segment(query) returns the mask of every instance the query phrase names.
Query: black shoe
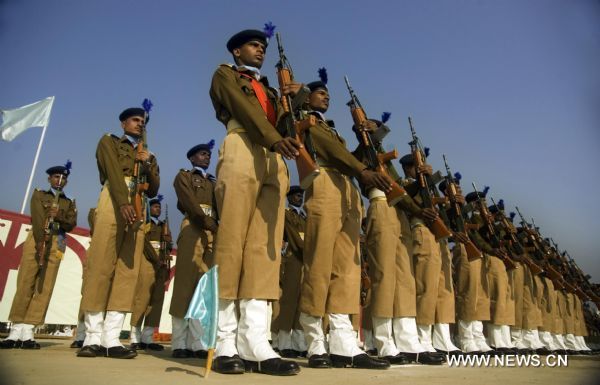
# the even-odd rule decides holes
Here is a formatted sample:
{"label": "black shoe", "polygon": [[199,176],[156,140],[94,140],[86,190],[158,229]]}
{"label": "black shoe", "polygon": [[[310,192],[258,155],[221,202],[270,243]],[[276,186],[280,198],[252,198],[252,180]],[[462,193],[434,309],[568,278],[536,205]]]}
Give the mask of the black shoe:
{"label": "black shoe", "polygon": [[330,368],[332,365],[331,361],[328,354],[313,354],[315,355],[311,355],[308,359],[308,366],[311,368]]}
{"label": "black shoe", "polygon": [[366,352],[368,355],[376,357],[378,354],[378,352],[376,348],[368,350]]}
{"label": "black shoe", "polygon": [[546,356],[552,354],[553,352],[545,347],[541,348],[539,348],[535,350],[535,353],[542,356]]}
{"label": "black shoe", "polygon": [[442,365],[445,361],[445,356],[440,354],[426,351],[425,352],[415,353],[405,353],[407,352],[400,353],[410,360],[408,361],[425,365]]}
{"label": "black shoe", "polygon": [[147,344],[143,344],[146,345],[145,348],[145,349],[155,351],[162,351],[164,350],[164,346],[160,344],[154,343],[149,343]]}
{"label": "black shoe", "polygon": [[70,348],[82,348],[83,346],[83,340],[75,340],[70,344]]}
{"label": "black shoe", "polygon": [[306,358],[308,355],[308,351],[300,351],[299,353],[299,357]]}
{"label": "black shoe", "polygon": [[330,354],[330,358],[332,363],[332,366],[336,368],[343,368],[349,366],[354,368],[371,369],[387,369],[390,367],[390,363],[384,360],[379,359],[371,357],[368,354],[364,353],[352,357]]}
{"label": "black shoe", "polygon": [[86,357],[91,358],[99,356],[104,356],[104,352],[105,348],[104,348],[99,345],[93,344],[95,345],[88,345],[84,346],[77,352],[77,356],[80,357]]}
{"label": "black shoe", "polygon": [[459,356],[463,355],[463,353],[462,351],[457,349],[457,350],[448,351],[440,350],[436,349],[437,352],[445,356]]}
{"label": "black shoe", "polygon": [[139,350],[144,350],[144,348],[141,343],[133,343],[129,345],[129,349],[136,351]]}
{"label": "black shoe", "polygon": [[185,349],[176,349],[172,351],[172,357],[175,358],[190,358],[192,355],[189,350]]}
{"label": "black shoe", "polygon": [[40,345],[34,340],[27,340],[22,342],[21,349],[33,349],[35,350],[40,349]]}
{"label": "black shoe", "polygon": [[379,357],[382,359],[388,362],[392,365],[403,365],[411,363],[410,359],[400,352],[399,354],[398,354],[394,356],[389,356]]}
{"label": "black shoe", "polygon": [[245,366],[243,362],[237,354],[231,357],[223,356],[216,357],[213,361],[213,365],[212,367],[213,371],[223,374],[243,374],[245,371]]}
{"label": "black shoe", "polygon": [[295,358],[299,357],[299,352],[295,350],[291,349],[283,349],[279,351],[280,356],[286,358]]}
{"label": "black shoe", "polygon": [[285,376],[294,375],[300,373],[300,368],[298,364],[294,361],[288,360],[284,360],[278,357],[270,359],[259,362],[255,361],[242,360],[245,366],[245,371],[247,372],[264,373],[262,374]]}
{"label": "black shoe", "polygon": [[105,357],[123,359],[130,359],[136,357],[137,355],[136,351],[125,347],[123,346],[114,346],[116,347],[111,347],[106,349],[105,352]]}
{"label": "black shoe", "polygon": [[[196,350],[198,351],[193,351],[193,357],[201,359],[206,359],[208,356],[208,351],[204,350]],[[161,346],[160,344],[159,346]]]}
{"label": "black shoe", "polygon": [[10,339],[5,339],[1,341],[0,342],[0,349],[11,349],[16,348],[20,347],[20,345],[17,347],[17,344],[21,342]]}

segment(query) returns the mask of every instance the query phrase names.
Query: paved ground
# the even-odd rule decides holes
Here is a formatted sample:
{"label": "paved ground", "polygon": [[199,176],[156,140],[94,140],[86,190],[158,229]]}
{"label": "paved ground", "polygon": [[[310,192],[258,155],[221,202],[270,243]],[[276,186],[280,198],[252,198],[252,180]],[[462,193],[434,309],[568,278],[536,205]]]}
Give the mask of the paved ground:
{"label": "paved ground", "polygon": [[204,360],[192,359],[175,360],[171,358],[169,346],[164,352],[154,353],[141,352],[134,360],[124,360],[101,358],[76,358],[74,349],[69,348],[70,340],[39,340],[43,349],[35,351],[16,349],[0,351],[0,385],[121,385],[154,384],[161,385],[174,384],[179,385],[208,383],[217,384],[303,384],[352,385],[375,384],[405,384],[412,385],[427,384],[494,385],[537,384],[550,385],[573,384],[583,385],[600,383],[600,357],[570,356],[566,367],[528,367],[524,366],[500,367],[449,367],[445,365],[438,367],[415,365],[396,367],[383,371],[351,369],[329,369],[321,370],[307,368],[306,360],[298,360],[303,369],[299,375],[290,377],[277,377],[255,374],[228,376],[212,372],[208,378],[204,378]]}

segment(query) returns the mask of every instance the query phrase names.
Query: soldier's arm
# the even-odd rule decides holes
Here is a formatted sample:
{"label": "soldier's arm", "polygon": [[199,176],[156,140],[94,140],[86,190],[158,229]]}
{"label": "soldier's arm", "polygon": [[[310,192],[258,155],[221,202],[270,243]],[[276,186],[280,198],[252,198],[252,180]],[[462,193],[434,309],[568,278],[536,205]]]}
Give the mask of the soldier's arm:
{"label": "soldier's arm", "polygon": [[68,200],[68,208],[65,210],[59,210],[55,220],[60,223],[60,227],[66,232],[70,232],[76,227],[77,223],[77,212],[75,200],[66,199]]}
{"label": "soldier's arm", "polygon": [[43,236],[44,227],[46,219],[46,211],[42,204],[41,195],[43,193],[35,189],[31,197],[30,206],[31,214],[32,230],[34,239],[36,243],[37,243],[43,240]]}
{"label": "soldier's arm", "polygon": [[125,183],[122,169],[118,161],[118,154],[113,142],[113,138],[109,135],[104,135],[100,141],[97,148],[96,155],[98,166],[101,173],[106,176],[110,185],[110,195],[116,203],[118,207],[129,204],[129,190]]}
{"label": "soldier's arm", "polygon": [[174,181],[174,186],[178,200],[178,202],[183,210],[188,216],[191,221],[198,225],[202,226],[203,217],[206,215],[197,201],[193,191],[193,187],[190,179],[185,171],[180,171],[177,175]]}
{"label": "soldier's arm", "polygon": [[143,250],[144,254],[148,261],[150,261],[152,264],[157,265],[161,262],[159,257],[154,248],[150,242],[150,240],[146,238],[144,241],[144,246]]}
{"label": "soldier's arm", "polygon": [[[213,76],[210,92],[210,95],[218,115],[221,108],[227,110],[231,117],[238,121],[246,131],[251,140],[255,143],[259,144],[268,149],[271,150],[274,144],[282,140],[282,137],[266,118],[265,114],[261,108],[251,102],[247,94],[253,93],[251,87],[244,90],[239,87],[236,77],[239,76],[236,71],[229,67],[225,66],[220,66]],[[215,99],[219,104],[215,103]]]}
{"label": "soldier's arm", "polygon": [[149,187],[146,193],[148,197],[152,198],[156,196],[158,193],[160,185],[160,181],[159,168],[155,154],[151,156],[150,164],[146,172],[147,179],[149,183]]}
{"label": "soldier's arm", "polygon": [[367,168],[366,166],[350,153],[344,145],[339,141],[334,139],[322,129],[311,129],[310,134],[320,156],[327,162],[333,165],[345,174],[359,179],[361,172]]}

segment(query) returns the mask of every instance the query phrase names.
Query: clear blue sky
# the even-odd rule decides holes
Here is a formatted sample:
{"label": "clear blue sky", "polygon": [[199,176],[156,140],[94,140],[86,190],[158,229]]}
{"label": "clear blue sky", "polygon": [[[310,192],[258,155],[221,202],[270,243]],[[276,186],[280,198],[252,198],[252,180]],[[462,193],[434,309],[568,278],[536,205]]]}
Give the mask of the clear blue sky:
{"label": "clear blue sky", "polygon": [[[80,225],[87,227],[86,214],[95,205],[100,188],[94,155],[97,140],[105,133],[121,133],[117,116],[125,107],[136,106],[148,96],[155,104],[149,128],[149,144],[161,166],[162,192],[167,198],[175,233],[181,220],[171,182],[179,169],[190,166],[184,154],[193,145],[214,138],[220,144],[226,131],[215,118],[208,94],[211,76],[218,63],[231,61],[224,43],[233,33],[246,28],[261,28],[266,21],[273,21],[281,35],[298,81],[315,81],[319,66],[328,68],[332,101],[330,116],[353,149],[355,145],[342,75],[348,75],[370,117],[379,117],[384,110],[392,112],[388,148],[396,147],[402,155],[410,149],[407,116],[411,115],[423,143],[431,149],[430,161],[435,168],[443,167],[441,154],[446,152],[452,168],[461,172],[465,184],[491,185],[491,196],[504,199],[510,211],[517,204],[528,217],[534,216],[544,235],[551,236],[599,281],[600,267],[596,260],[600,249],[600,211],[598,169],[600,157],[600,2],[588,0],[343,1],[157,1],[0,0],[0,46],[2,50],[0,77],[0,107],[15,108],[55,94],[56,100],[33,186],[46,187],[44,169],[71,159],[74,165],[67,192],[78,199]],[[0,208],[19,211],[41,130],[33,128],[10,143],[0,142],[0,162],[4,169]],[[263,72],[274,82],[275,45],[270,46]]]}

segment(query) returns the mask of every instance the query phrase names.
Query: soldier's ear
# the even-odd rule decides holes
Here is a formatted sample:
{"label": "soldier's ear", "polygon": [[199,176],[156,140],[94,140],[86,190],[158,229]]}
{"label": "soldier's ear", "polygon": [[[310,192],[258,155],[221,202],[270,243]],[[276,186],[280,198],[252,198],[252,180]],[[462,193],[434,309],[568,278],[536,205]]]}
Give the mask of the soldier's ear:
{"label": "soldier's ear", "polygon": [[238,64],[238,60],[241,55],[241,50],[238,46],[238,48],[234,48],[232,51],[232,54],[235,62]]}

